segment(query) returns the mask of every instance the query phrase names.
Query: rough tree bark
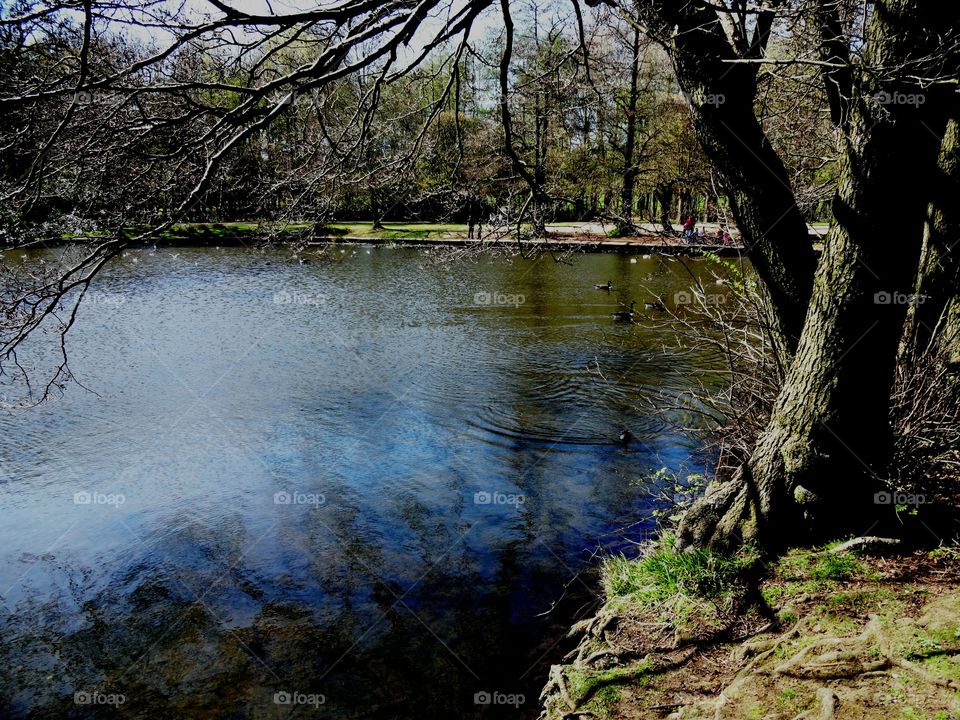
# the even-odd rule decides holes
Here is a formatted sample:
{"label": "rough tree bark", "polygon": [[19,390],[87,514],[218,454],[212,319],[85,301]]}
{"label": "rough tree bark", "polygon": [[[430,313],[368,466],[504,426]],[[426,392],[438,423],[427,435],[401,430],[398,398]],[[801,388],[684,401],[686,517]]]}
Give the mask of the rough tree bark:
{"label": "rough tree bark", "polygon": [[747,38],[745,28],[724,29],[726,14],[710,3],[663,0],[641,0],[636,5],[639,23],[666,48],[689,104],[694,130],[720,180],[748,255],[770,294],[778,354],[785,365],[797,345],[809,302],[816,262],[805,221],[797,204],[785,166],[764,133],[754,109],[757,89],[757,62],[765,50],[774,16],[773,10],[758,11],[752,38]]}
{"label": "rough tree bark", "polygon": [[[500,7],[504,25],[505,38],[503,51],[501,55],[498,75],[500,94],[499,104],[505,151],[515,172],[522,178],[529,188],[529,195],[518,222],[518,235],[524,213],[528,208],[532,208],[532,232],[535,237],[545,235],[546,231],[543,209],[547,207],[551,200],[545,188],[545,179],[542,165],[536,161],[534,169],[520,156],[514,145],[513,121],[509,103],[509,75],[514,43],[514,24],[511,13],[509,0],[501,0]],[[535,148],[540,151],[539,141]]]}
{"label": "rough tree bark", "polygon": [[659,207],[659,219],[664,232],[672,235],[674,231],[670,218],[670,211],[672,206],[674,191],[674,186],[672,180],[664,183],[658,183],[655,189],[655,199]]}
{"label": "rough tree bark", "polygon": [[[946,122],[944,105],[954,102],[950,92],[904,80],[913,73],[899,72],[888,78],[879,69],[921,69],[923,57],[937,50],[948,11],[935,9],[917,0],[883,0],[875,3],[869,26],[863,73],[850,100],[832,227],[816,274],[811,304],[796,355],[774,407],[769,425],[739,476],[711,492],[690,510],[679,531],[681,542],[728,550],[745,542],[756,542],[771,550],[798,540],[868,531],[884,506],[873,503],[873,493],[882,488],[891,446],[889,415],[890,391],[909,297],[917,274],[929,190]],[[896,96],[922,95],[924,104],[882,103]],[[889,208],[897,208],[896,229],[889,224]]]}
{"label": "rough tree bark", "polygon": [[375,188],[370,187],[369,192],[370,210],[372,218],[372,226],[373,230],[378,231],[384,230],[383,219],[382,206],[379,201],[378,192]]}
{"label": "rough tree bark", "polygon": [[641,50],[641,34],[639,28],[634,27],[631,48],[631,72],[626,111],[626,129],[623,150],[623,168],[620,210],[622,230],[629,233],[633,231],[633,219],[636,182],[639,170],[636,158],[636,153],[638,121],[637,112],[639,97],[639,85]]}
{"label": "rough tree bark", "polygon": [[960,359],[960,346],[956,327],[960,313],[960,208],[957,204],[960,199],[960,124],[954,116],[948,123],[941,144],[937,170],[932,186],[932,197],[927,210],[920,267],[914,291],[916,301],[909,306],[900,352],[901,360],[905,362],[929,350],[947,352],[949,361],[956,362]]}

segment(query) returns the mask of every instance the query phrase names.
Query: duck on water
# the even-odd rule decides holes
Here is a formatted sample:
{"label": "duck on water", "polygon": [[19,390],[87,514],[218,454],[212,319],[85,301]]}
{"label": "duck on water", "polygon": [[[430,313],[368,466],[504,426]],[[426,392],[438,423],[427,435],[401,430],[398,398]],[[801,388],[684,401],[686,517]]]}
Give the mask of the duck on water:
{"label": "duck on water", "polygon": [[628,310],[620,310],[616,311],[612,314],[615,319],[620,320],[632,320],[635,315],[634,307],[637,301],[631,301],[630,305]]}

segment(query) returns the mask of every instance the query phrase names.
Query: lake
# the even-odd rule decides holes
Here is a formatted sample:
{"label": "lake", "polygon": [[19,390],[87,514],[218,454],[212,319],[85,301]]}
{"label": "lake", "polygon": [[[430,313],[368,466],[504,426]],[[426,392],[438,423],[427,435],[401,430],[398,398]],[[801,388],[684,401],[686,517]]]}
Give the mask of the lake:
{"label": "lake", "polygon": [[[718,387],[715,358],[680,349],[666,317],[642,305],[659,294],[669,306],[706,262],[606,254],[576,255],[570,263],[479,254],[452,262],[441,251],[352,246],[329,249],[302,265],[286,249],[133,249],[109,266],[92,290],[69,337],[72,370],[83,387],[69,386],[63,398],[36,408],[0,411],[0,716],[18,718],[123,717],[230,718],[535,718],[548,667],[571,648],[562,636],[573,620],[597,609],[599,591],[595,569],[603,552],[632,551],[656,527],[652,513],[673,490],[671,482],[647,479],[660,468],[701,474],[710,464],[696,441],[678,429],[694,420],[669,406],[697,384]],[[616,322],[610,313],[634,298],[641,304],[635,323]],[[636,438],[625,446],[616,439],[625,427]],[[609,279],[615,284],[610,294],[592,288]]]}

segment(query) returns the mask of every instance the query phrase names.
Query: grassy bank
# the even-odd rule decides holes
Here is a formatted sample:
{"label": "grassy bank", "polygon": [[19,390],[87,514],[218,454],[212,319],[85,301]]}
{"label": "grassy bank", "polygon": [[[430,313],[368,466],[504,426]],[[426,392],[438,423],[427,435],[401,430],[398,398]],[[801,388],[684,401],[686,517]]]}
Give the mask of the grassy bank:
{"label": "grassy bank", "polygon": [[666,536],[658,548],[637,559],[609,558],[602,571],[606,602],[600,613],[572,628],[580,643],[561,665],[554,666],[543,699],[547,718],[728,718],[732,720],[861,718],[949,720],[960,717],[960,552],[957,548],[887,558],[859,556],[831,547],[794,551],[767,566],[749,551],[731,559],[703,551],[680,555]]}
{"label": "grassy bank", "polygon": [[[271,222],[246,221],[242,222],[198,222],[177,224],[159,236],[161,242],[207,244],[235,242],[239,240],[255,240],[269,237],[281,240],[303,238],[350,241],[370,241],[397,242],[423,240],[439,241],[468,239],[469,225],[460,223],[388,222],[376,229],[372,222],[338,222],[320,226],[307,222],[275,223]],[[547,224],[547,230],[550,237],[563,240],[578,240],[586,242],[602,242],[610,239],[609,228],[597,223],[575,222]],[[631,238],[618,238],[622,240],[654,239],[662,242],[659,226],[638,226],[638,235]],[[106,233],[91,232],[80,235],[68,234],[62,238],[68,241],[103,237]],[[125,232],[132,238],[146,231],[147,227],[130,227]],[[485,240],[490,240],[490,227],[483,230]],[[522,225],[521,232],[529,232],[530,226]]]}
{"label": "grassy bank", "polygon": [[[481,244],[480,238],[470,238],[468,225],[448,223],[391,222],[375,229],[371,222],[333,223],[320,227],[310,223],[225,222],[221,223],[190,223],[178,224],[144,242],[135,240],[149,229],[142,227],[129,227],[123,231],[128,240],[150,245],[187,247],[248,246],[268,242],[302,245],[340,243],[357,243],[448,246],[460,247]],[[633,236],[611,237],[603,226],[594,223],[548,224],[546,236],[534,240],[528,237],[529,228],[521,227],[521,242],[556,249],[615,251],[699,253],[705,247],[719,254],[735,254],[740,251],[736,246],[688,245],[678,237],[665,236],[654,231],[640,230]],[[110,233],[93,231],[80,234],[68,234],[34,243],[43,246],[66,244],[81,241],[95,242],[106,239]],[[515,245],[517,241],[514,230],[494,236],[487,227],[482,238],[482,244]]]}
{"label": "grassy bank", "polygon": [[[468,225],[451,223],[389,222],[376,229],[371,222],[333,223],[317,228],[310,222],[272,223],[251,221],[239,222],[180,223],[158,235],[158,243],[205,246],[251,243],[265,239],[284,241],[310,239],[355,242],[365,241],[398,242],[422,240],[442,241],[467,239],[469,232]],[[576,226],[559,226],[547,228],[561,238],[575,234],[593,236],[586,230],[577,230]],[[94,240],[106,237],[108,233],[90,232],[82,234],[65,234],[63,241]],[[147,231],[147,228],[129,227],[124,233],[131,239]],[[598,240],[607,236],[597,235]]]}

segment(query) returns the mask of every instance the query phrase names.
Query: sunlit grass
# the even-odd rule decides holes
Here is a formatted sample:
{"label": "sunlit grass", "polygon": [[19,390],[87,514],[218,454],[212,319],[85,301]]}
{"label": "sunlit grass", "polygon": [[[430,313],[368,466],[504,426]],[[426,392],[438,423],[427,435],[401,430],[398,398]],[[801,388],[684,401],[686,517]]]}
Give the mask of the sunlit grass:
{"label": "sunlit grass", "polygon": [[672,538],[666,536],[658,548],[645,557],[633,561],[621,555],[608,558],[604,561],[603,572],[604,584],[608,597],[632,595],[643,601],[658,601],[677,595],[682,595],[706,598],[719,596],[731,587],[744,570],[757,560],[751,553],[730,557],[705,549],[693,549],[681,552],[676,549]]}
{"label": "sunlit grass", "polygon": [[383,229],[375,230],[372,223],[331,223],[327,227],[338,235],[342,234],[347,237],[369,237],[391,239],[420,238],[435,238],[447,234],[467,235],[468,228],[467,224],[444,223],[383,223]]}

